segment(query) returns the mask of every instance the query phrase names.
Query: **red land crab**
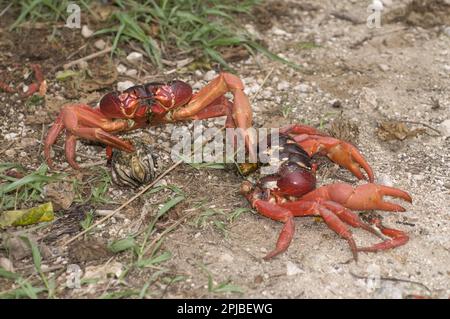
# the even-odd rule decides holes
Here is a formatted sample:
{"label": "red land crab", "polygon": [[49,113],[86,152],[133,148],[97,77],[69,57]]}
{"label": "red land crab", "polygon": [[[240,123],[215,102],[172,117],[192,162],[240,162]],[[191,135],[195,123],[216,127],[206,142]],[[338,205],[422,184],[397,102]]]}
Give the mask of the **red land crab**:
{"label": "red land crab", "polygon": [[[35,79],[35,82],[31,83],[23,94],[23,96],[28,97],[32,95],[37,92],[38,92],[40,96],[44,96],[47,90],[47,84],[45,79],[44,78],[41,67],[39,64],[33,64],[32,63],[31,68],[33,71]],[[9,93],[16,93],[17,89],[12,87],[8,84],[7,84],[2,81],[0,81],[0,90],[2,90]]]}
{"label": "red land crab", "polygon": [[[198,120],[223,116],[227,116],[225,127],[240,127],[247,144],[252,143],[251,136],[246,132],[252,123],[252,112],[248,98],[243,92],[244,86],[241,80],[237,76],[227,73],[222,73],[194,95],[190,85],[182,81],[177,80],[166,83],[150,83],[131,87],[121,92],[111,92],[102,97],[98,107],[94,108],[84,104],[71,104],[64,106],[47,135],[44,146],[44,155],[47,162],[51,167],[52,163],[50,156],[52,146],[63,129],[66,130],[65,153],[67,161],[73,168],[78,169],[78,165],[75,161],[76,138],[83,138],[100,142],[107,145],[107,155],[111,156],[113,148],[128,152],[134,152],[135,148],[130,142],[118,138],[115,134],[149,126],[188,120]],[[234,97],[233,104],[223,95],[230,91]]]}
{"label": "red land crab", "polygon": [[[359,251],[370,252],[375,252],[397,247],[406,244],[409,238],[404,232],[382,226],[380,220],[375,218],[367,223],[363,221],[351,210],[381,210],[399,212],[406,211],[402,206],[384,201],[383,196],[391,196],[412,202],[410,195],[402,190],[373,183],[374,177],[372,169],[356,147],[346,142],[328,136],[309,126],[297,125],[291,125],[280,130],[279,156],[281,163],[276,173],[261,178],[256,184],[246,181],[241,185],[241,192],[261,215],[282,222],[284,226],[279,236],[275,249],[266,255],[263,259],[269,259],[283,252],[289,247],[295,231],[294,217],[301,216],[320,216],[330,228],[347,241],[356,260]],[[317,166],[311,163],[311,157],[316,154],[327,155],[334,162],[348,169],[359,179],[365,178],[360,168],[366,172],[369,183],[354,187],[344,183],[336,183],[316,188],[315,170]],[[370,247],[357,247],[349,226],[364,229],[380,237],[383,241]]]}

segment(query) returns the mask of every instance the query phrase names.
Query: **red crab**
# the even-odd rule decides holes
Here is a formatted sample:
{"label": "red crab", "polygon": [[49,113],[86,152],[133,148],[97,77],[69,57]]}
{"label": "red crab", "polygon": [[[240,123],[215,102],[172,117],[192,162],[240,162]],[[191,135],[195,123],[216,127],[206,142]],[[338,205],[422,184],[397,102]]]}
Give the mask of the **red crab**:
{"label": "red crab", "polygon": [[[402,206],[384,201],[383,196],[391,196],[412,202],[410,195],[404,191],[391,187],[374,184],[374,176],[371,168],[357,148],[346,142],[328,136],[309,126],[297,125],[291,125],[280,130],[279,157],[282,161],[277,173],[263,177],[255,184],[245,181],[241,187],[241,192],[259,213],[274,220],[283,222],[284,226],[281,232],[275,249],[266,255],[263,259],[269,259],[285,251],[291,243],[295,230],[294,217],[301,216],[320,216],[329,227],[348,242],[355,260],[359,251],[374,252],[400,246],[406,243],[409,238],[404,232],[397,230],[383,227],[379,219],[372,219],[369,223],[363,222],[353,210],[380,210],[400,212],[405,210]],[[315,171],[317,166],[311,163],[311,157],[316,154],[327,155],[334,162],[348,169],[359,179],[365,178],[360,168],[366,172],[369,183],[355,187],[344,183],[337,183],[323,186],[316,189]],[[380,237],[383,241],[370,247],[358,248],[355,243],[349,226],[364,229]]]}
{"label": "red crab", "polygon": [[[52,163],[50,156],[52,146],[63,129],[66,130],[65,152],[67,161],[73,168],[78,169],[78,165],[75,161],[76,138],[83,138],[100,142],[107,145],[107,155],[111,155],[112,147],[129,153],[135,150],[131,143],[118,138],[115,134],[148,126],[187,120],[198,120],[223,116],[227,116],[225,126],[242,128],[241,132],[245,137],[247,144],[251,144],[251,137],[246,130],[251,126],[252,116],[249,100],[243,91],[244,87],[242,82],[237,76],[227,73],[222,73],[194,95],[190,85],[182,81],[177,80],[166,83],[150,83],[129,88],[122,92],[111,92],[102,97],[98,107],[94,108],[84,104],[71,104],[64,106],[47,135],[44,146],[44,155],[47,162],[51,167]],[[234,97],[233,104],[223,95],[230,91]]]}
{"label": "red crab", "polygon": [[[39,64],[32,64],[31,67],[33,71],[36,81],[29,85],[27,91],[23,93],[23,96],[28,97],[32,95],[38,91],[39,95],[44,96],[47,90],[47,84],[44,78],[41,67]],[[0,90],[2,90],[9,93],[16,93],[17,89],[12,87],[4,82],[0,80]]]}

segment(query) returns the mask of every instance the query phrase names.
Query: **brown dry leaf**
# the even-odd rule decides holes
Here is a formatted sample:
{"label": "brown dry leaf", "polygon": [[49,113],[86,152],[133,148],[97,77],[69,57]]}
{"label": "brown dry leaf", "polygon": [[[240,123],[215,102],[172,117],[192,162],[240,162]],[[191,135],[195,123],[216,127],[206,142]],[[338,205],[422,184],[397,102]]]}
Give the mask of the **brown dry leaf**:
{"label": "brown dry leaf", "polygon": [[77,263],[108,258],[113,255],[107,248],[106,244],[97,239],[89,239],[91,240],[75,242],[69,249],[69,254],[71,261]]}
{"label": "brown dry leaf", "polygon": [[124,269],[123,265],[119,262],[115,261],[116,262],[113,262],[98,266],[90,266],[86,267],[85,272],[85,276],[84,274],[83,280],[93,279],[97,279],[102,281],[106,280],[110,277],[114,277],[119,278],[121,274],[122,274]]}
{"label": "brown dry leaf", "polygon": [[60,182],[56,182],[48,184],[44,187],[45,194],[47,199],[51,201],[54,205],[55,210],[65,209],[64,210],[68,209],[71,205],[75,197],[75,194],[72,183]]}
{"label": "brown dry leaf", "polygon": [[377,134],[380,139],[384,141],[399,140],[404,140],[410,137],[415,137],[426,132],[426,130],[422,128],[418,129],[410,129],[404,122],[396,121],[383,121],[378,124]]}
{"label": "brown dry leaf", "polygon": [[[8,251],[13,261],[17,261],[27,257],[32,257],[32,251],[28,243],[23,239],[19,236],[5,233],[2,237],[3,241],[3,248]],[[43,243],[38,243],[36,238],[29,234],[27,236],[29,240],[33,242],[37,245],[42,256],[45,259],[52,257],[52,253],[49,247]]]}
{"label": "brown dry leaf", "polygon": [[220,53],[221,53],[224,60],[228,62],[237,62],[248,58],[250,55],[247,49],[241,46],[227,46],[229,47],[224,47],[220,49]]}

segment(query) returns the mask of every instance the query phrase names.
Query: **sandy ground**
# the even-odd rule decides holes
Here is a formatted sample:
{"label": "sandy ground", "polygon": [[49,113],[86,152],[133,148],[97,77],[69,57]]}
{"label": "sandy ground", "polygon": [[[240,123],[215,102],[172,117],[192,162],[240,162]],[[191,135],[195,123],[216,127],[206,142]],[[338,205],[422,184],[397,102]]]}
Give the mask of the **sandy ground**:
{"label": "sandy ground", "polygon": [[[319,1],[305,7],[305,1],[292,1],[278,8],[268,27],[247,24],[246,28],[256,30],[272,50],[301,65],[299,71],[259,56],[234,65],[247,86],[246,91],[250,96],[259,92],[253,102],[256,127],[274,127],[300,122],[328,129],[335,118],[352,123],[360,132],[354,140],[375,171],[377,182],[407,190],[413,198],[413,204],[405,203],[406,213],[379,212],[385,225],[400,229],[409,234],[411,240],[403,247],[375,254],[361,253],[358,264],[352,261],[348,245],[323,223],[312,218],[296,218],[296,235],[288,251],[268,262],[261,259],[274,245],[282,225],[253,213],[245,213],[228,226],[225,234],[209,221],[200,227],[191,220],[186,221],[169,234],[162,247],[173,255],[166,264],[173,273],[185,275],[185,279],[169,286],[162,282],[153,284],[151,296],[171,298],[224,297],[264,298],[403,298],[414,295],[446,299],[450,294],[450,130],[448,125],[450,118],[450,22],[438,20],[450,16],[450,4],[446,16],[433,15],[438,22],[436,26],[424,25],[419,12],[405,16],[410,1],[395,1],[382,12],[381,28],[369,29],[366,25],[368,1]],[[176,185],[188,194],[190,199],[170,217],[174,220],[196,202],[207,201],[203,209],[212,208],[229,212],[249,205],[237,194],[241,179],[233,172],[218,170],[196,170],[186,165],[175,170],[163,182]],[[123,213],[127,219],[118,219],[106,224],[97,233],[119,238],[127,234],[133,224],[130,220],[146,214],[153,203],[160,203],[160,199],[147,195]],[[409,129],[422,129],[420,133],[402,140],[385,141],[379,137],[378,125],[386,120],[405,121]],[[342,180],[356,184],[360,183],[348,173],[331,165],[318,172],[320,185]],[[228,281],[242,288],[243,294],[234,293],[219,294],[207,290],[208,277],[203,268],[207,268],[216,284]],[[171,127],[135,133],[136,137],[152,139],[160,144],[167,143]],[[133,271],[126,280],[130,287],[141,287],[155,270]],[[377,240],[361,230],[353,230],[358,245],[365,246]],[[91,287],[71,291],[66,289],[67,297],[99,296]],[[110,194],[117,203],[132,195],[132,191],[111,187]],[[99,154],[98,148],[79,146],[79,152]],[[180,78],[199,85],[206,83],[195,76]],[[10,132],[20,132],[20,124],[9,128]],[[116,258],[125,265],[127,254]],[[39,125],[32,135],[39,139]],[[65,255],[58,262],[71,259]],[[262,82],[269,72],[269,81]],[[88,264],[79,264],[84,269]]]}

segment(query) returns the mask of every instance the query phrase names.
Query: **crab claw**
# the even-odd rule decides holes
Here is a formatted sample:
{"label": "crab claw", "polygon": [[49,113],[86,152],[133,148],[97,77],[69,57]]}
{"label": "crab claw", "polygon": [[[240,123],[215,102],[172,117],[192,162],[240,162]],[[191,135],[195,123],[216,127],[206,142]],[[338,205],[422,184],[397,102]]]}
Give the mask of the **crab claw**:
{"label": "crab claw", "polygon": [[303,196],[302,199],[309,200],[314,200],[320,198],[336,202],[347,208],[354,210],[380,210],[400,212],[405,211],[405,208],[399,205],[384,200],[384,196],[389,196],[402,199],[411,203],[413,198],[406,192],[396,188],[370,183],[354,187],[348,184],[342,183],[336,183],[321,187]]}
{"label": "crab claw", "polygon": [[369,182],[374,182],[374,175],[370,166],[362,155],[355,146],[347,142],[328,136],[314,128],[306,125],[293,124],[280,129],[280,133],[289,135],[293,139],[311,156],[318,154],[322,154],[328,156],[332,161],[349,170],[359,179],[365,179],[364,175],[361,170],[361,168],[366,172]]}
{"label": "crab claw", "polygon": [[358,179],[363,179],[365,178],[361,170],[361,168],[366,172],[368,181],[373,183],[374,179],[373,169],[372,169],[363,156],[356,147],[349,143],[328,136],[308,135],[299,135],[294,137],[294,140],[311,156],[318,154],[325,154],[329,159],[352,172]]}

